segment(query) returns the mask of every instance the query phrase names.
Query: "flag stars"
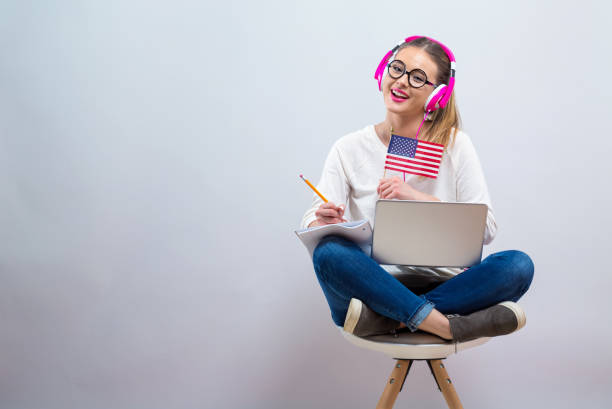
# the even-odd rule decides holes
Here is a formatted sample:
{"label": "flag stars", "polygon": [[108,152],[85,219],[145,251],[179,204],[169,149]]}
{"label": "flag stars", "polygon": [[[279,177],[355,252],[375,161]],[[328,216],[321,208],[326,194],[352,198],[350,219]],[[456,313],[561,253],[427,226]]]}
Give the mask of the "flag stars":
{"label": "flag stars", "polygon": [[416,153],[418,142],[416,139],[398,136],[399,135],[392,135],[388,151],[388,153],[393,154],[404,156],[413,158]]}

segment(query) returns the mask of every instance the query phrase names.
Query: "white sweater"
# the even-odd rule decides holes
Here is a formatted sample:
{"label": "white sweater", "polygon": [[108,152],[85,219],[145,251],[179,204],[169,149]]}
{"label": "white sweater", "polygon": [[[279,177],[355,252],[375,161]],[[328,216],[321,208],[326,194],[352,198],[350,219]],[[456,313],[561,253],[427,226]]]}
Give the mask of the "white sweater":
{"label": "white sweater", "polygon": [[[343,136],[334,143],[326,159],[320,180],[316,187],[329,201],[337,205],[346,204],[344,218],[350,221],[367,219],[373,228],[376,202],[378,198],[377,187],[384,173],[384,165],[387,148],[378,137],[372,124],[362,129]],[[495,236],[497,228],[486,183],[478,157],[470,138],[466,133],[458,131],[454,143],[450,143],[445,150],[437,178],[420,178],[415,175],[406,174],[406,182],[417,190],[434,196],[442,201],[451,202],[461,202],[484,203],[488,205],[484,244],[490,243]],[[396,266],[389,266],[388,271],[404,271],[408,270],[428,274],[448,276],[458,274],[463,269],[455,268],[435,268]],[[314,194],[312,205],[303,216],[301,227],[305,228],[316,219],[315,212],[323,202],[318,195]]]}

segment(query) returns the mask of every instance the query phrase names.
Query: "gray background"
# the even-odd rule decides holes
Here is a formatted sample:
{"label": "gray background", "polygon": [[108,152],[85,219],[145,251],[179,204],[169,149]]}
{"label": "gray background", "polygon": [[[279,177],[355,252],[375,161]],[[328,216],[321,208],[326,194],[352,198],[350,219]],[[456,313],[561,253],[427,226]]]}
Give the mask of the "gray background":
{"label": "gray background", "polygon": [[[383,54],[402,38],[414,34],[429,35],[447,44],[458,58],[457,97],[465,129],[471,136],[484,168],[500,231],[485,253],[516,248],[531,254],[537,268],[532,286],[521,302],[528,315],[528,325],[517,333],[449,358],[446,365],[466,408],[610,407],[611,332],[609,315],[611,202],[608,121],[610,113],[610,7],[601,2],[564,3],[492,2],[304,2],[6,1],[0,2],[0,408],[373,408],[392,368],[391,358],[352,346],[335,329],[308,257],[293,233],[313,196],[297,175],[303,173],[316,184],[331,143],[343,135],[383,119],[386,110],[372,74]],[[441,408],[445,405],[424,363],[416,363],[396,407]]]}

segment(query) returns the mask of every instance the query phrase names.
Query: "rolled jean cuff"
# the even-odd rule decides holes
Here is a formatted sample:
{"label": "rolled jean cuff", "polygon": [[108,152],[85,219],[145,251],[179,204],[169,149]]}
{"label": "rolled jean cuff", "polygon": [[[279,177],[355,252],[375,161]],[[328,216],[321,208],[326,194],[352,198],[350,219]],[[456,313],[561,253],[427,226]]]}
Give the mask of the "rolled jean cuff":
{"label": "rolled jean cuff", "polygon": [[411,332],[416,332],[417,328],[421,323],[431,312],[434,308],[435,304],[427,300],[424,295],[418,296],[425,301],[422,306],[420,306],[410,319],[405,323]]}

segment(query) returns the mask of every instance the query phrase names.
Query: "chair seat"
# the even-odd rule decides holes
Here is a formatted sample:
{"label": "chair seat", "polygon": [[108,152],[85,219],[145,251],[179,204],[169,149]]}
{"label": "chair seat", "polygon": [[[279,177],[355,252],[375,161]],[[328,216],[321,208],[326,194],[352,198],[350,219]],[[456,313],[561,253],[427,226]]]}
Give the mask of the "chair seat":
{"label": "chair seat", "polygon": [[421,331],[411,332],[408,330],[400,331],[395,335],[391,334],[370,336],[365,338],[356,336],[344,331],[343,327],[337,327],[345,338],[356,346],[384,353],[395,359],[442,359],[454,353],[486,343],[491,337],[484,337],[464,342],[456,342],[443,339],[435,335]]}

